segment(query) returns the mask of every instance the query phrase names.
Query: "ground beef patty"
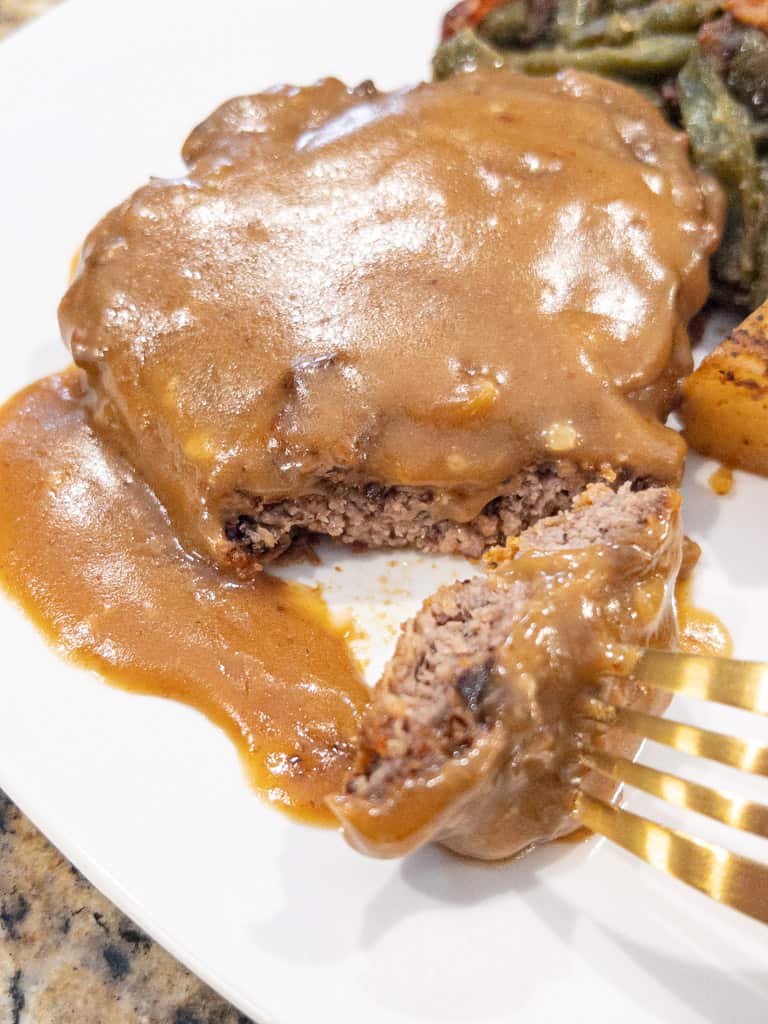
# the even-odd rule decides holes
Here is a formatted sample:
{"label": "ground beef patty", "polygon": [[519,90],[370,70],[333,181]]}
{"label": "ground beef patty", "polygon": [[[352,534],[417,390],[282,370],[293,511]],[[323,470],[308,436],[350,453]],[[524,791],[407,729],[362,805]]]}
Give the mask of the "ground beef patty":
{"label": "ground beef patty", "polygon": [[357,487],[331,480],[319,485],[315,494],[268,504],[243,494],[239,508],[226,516],[225,533],[233,544],[232,561],[244,569],[255,561],[262,564],[279,557],[295,540],[312,535],[326,535],[342,542],[378,548],[412,547],[425,551],[479,557],[487,547],[504,543],[506,537],[515,536],[538,520],[567,509],[578,494],[599,474],[563,462],[543,464],[521,473],[504,485],[506,492],[485,504],[479,513],[464,521],[452,517],[445,495],[431,488],[386,487],[373,483]]}
{"label": "ground beef patty", "polygon": [[[572,510],[541,522],[494,556],[498,562],[489,573],[439,590],[404,628],[395,653],[375,691],[360,732],[358,768],[342,794],[331,801],[350,842],[365,853],[394,857],[435,839],[462,853],[486,859],[505,858],[575,829],[571,814],[576,782],[583,776],[578,753],[588,738],[600,747],[632,756],[637,744],[625,735],[594,736],[578,709],[586,691],[635,707],[660,709],[646,689],[618,676],[628,673],[632,661],[623,645],[673,645],[676,640],[672,587],[681,562],[680,496],[664,487],[637,492],[591,485]],[[614,788],[593,777],[587,783],[600,795],[611,796]]]}
{"label": "ground beef patty", "polygon": [[153,179],[107,215],[86,240],[77,274],[59,309],[63,337],[89,380],[93,424],[116,443],[160,498],[185,549],[246,572],[284,550],[294,537],[313,531],[375,546],[402,545],[471,554],[568,505],[572,496],[604,473],[673,487],[681,477],[685,445],[663,422],[692,363],[686,325],[709,293],[708,256],[718,241],[720,216],[709,185],[690,166],[685,142],[640,94],[614,83],[568,71],[551,80],[480,71],[389,93],[328,79],[306,88],[285,86],[228,101],[193,131],[183,148],[188,174],[171,180]]}

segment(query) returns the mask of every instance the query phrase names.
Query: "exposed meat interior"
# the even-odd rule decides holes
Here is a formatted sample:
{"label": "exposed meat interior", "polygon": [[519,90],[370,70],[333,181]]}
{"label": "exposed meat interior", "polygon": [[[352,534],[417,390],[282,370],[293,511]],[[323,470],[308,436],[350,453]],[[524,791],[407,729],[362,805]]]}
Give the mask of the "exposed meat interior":
{"label": "exposed meat interior", "polygon": [[[625,645],[676,643],[672,589],[680,564],[682,545],[678,495],[666,488],[632,492],[626,485],[617,493],[602,485],[592,485],[569,512],[544,520],[521,536],[490,573],[439,590],[406,626],[363,720],[357,769],[343,794],[331,801],[351,843],[366,853],[396,856],[434,838],[465,854],[490,859],[513,855],[576,828],[571,812],[585,723],[578,713],[579,699],[587,692],[612,693],[615,700],[648,709],[650,694],[630,681],[600,681],[605,672],[626,675],[632,661]],[[634,750],[630,738],[614,733],[594,741],[631,755]]]}
{"label": "exposed meat interior", "polygon": [[253,558],[263,563],[281,555],[299,536],[321,534],[344,542],[378,548],[411,546],[427,552],[458,553],[468,557],[479,557],[488,546],[502,544],[507,536],[515,536],[532,523],[569,507],[574,498],[599,474],[562,462],[545,464],[522,472],[502,486],[505,493],[491,500],[478,514],[464,522],[453,517],[450,500],[434,489],[383,486],[375,484],[357,487],[329,481],[311,495],[265,505],[246,495],[239,495],[240,511],[233,509],[226,514],[225,536],[236,545],[232,560],[245,568]]}

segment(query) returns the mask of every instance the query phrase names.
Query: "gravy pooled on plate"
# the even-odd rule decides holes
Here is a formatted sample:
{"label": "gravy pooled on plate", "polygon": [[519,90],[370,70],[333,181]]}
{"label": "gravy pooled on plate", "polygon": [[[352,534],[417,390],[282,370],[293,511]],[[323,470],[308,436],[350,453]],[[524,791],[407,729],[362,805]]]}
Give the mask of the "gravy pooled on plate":
{"label": "gravy pooled on plate", "polygon": [[251,781],[271,802],[312,822],[329,823],[324,798],[340,787],[354,758],[356,727],[368,693],[347,645],[311,590],[264,575],[246,584],[228,580],[211,566],[184,554],[157,499],[124,459],[89,424],[79,373],[73,371],[33,384],[0,410],[0,584],[18,601],[59,652],[126,689],[177,699],[202,711],[237,743]]}

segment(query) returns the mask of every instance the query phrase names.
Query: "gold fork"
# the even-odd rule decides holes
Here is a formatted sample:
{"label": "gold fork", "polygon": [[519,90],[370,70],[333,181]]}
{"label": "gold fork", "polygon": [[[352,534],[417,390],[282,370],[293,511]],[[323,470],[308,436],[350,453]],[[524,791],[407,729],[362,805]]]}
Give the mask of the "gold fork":
{"label": "gold fork", "polygon": [[[585,792],[579,793],[574,811],[582,824],[592,831],[601,834],[653,866],[761,922],[768,923],[768,863],[763,864],[612,805]],[[646,686],[768,715],[768,665],[722,658],[648,650],[642,654],[631,677]],[[768,806],[721,793],[694,782],[588,747],[581,756],[586,766],[610,778],[660,798],[677,807],[698,812],[733,827],[768,839]],[[723,763],[754,775],[768,776],[768,746],[618,706],[592,698],[584,703],[583,714],[608,726],[618,726],[640,737],[663,743],[679,751]]]}

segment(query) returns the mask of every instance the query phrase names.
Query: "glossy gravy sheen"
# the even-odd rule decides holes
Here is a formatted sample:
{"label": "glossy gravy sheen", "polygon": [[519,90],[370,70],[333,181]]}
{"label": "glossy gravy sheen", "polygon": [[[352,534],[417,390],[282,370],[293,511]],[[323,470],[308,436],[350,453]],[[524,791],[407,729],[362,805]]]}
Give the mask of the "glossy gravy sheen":
{"label": "glossy gravy sheen", "polygon": [[733,653],[733,641],[727,628],[716,615],[695,605],[692,598],[692,578],[688,576],[679,580],[675,589],[680,649],[686,653],[730,657]]}
{"label": "glossy gravy sheen", "polygon": [[[691,593],[693,581],[690,573],[692,569],[685,576],[680,578],[675,588],[675,595],[678,630],[678,643],[680,650],[686,653],[731,657],[733,653],[733,642],[727,627],[716,615],[695,605]],[[578,843],[591,837],[593,832],[583,827],[570,834],[559,838],[560,842]]]}
{"label": "glossy gravy sheen", "polygon": [[[353,742],[369,695],[339,627],[332,623],[321,600],[309,589],[262,574],[246,584],[232,581],[201,561],[184,554],[157,499],[126,461],[90,427],[81,377],[75,369],[33,384],[0,410],[0,582],[61,653],[125,689],[181,700],[203,712],[235,741],[254,787],[284,810],[313,823],[332,824],[323,798],[339,791],[354,761]],[[676,587],[681,648],[690,652],[729,654],[732,648],[727,630],[714,615],[692,606],[689,577]]]}
{"label": "glossy gravy sheen", "polygon": [[607,80],[568,71],[551,79],[483,71],[388,94],[327,79],[310,88],[287,87],[230,100],[194,131],[183,148],[189,171],[182,179],[151,181],[104,218],[85,242],[79,273],[59,309],[63,336],[94,387],[96,423],[115,435],[164,503],[186,546],[226,562],[223,525],[248,495],[273,502],[314,493],[323,480],[437,488],[446,518],[466,523],[526,468],[562,460],[597,473],[603,467],[673,484],[681,475],[684,445],[676,432],[661,426],[679,378],[691,368],[686,324],[708,295],[708,259],[719,238],[719,195],[691,169],[686,142],[640,94]]}
{"label": "glossy gravy sheen", "polygon": [[[585,725],[582,701],[588,692],[610,703],[659,714],[670,698],[631,681],[637,645],[674,647],[676,639],[672,585],[681,564],[680,497],[671,491],[645,492],[654,506],[647,506],[640,526],[632,515],[625,542],[606,545],[594,540],[579,548],[578,527],[573,527],[573,546],[538,550],[535,544],[512,559],[501,558],[485,586],[505,588],[506,609],[517,608],[502,624],[504,641],[486,661],[483,706],[456,749],[452,738],[431,754],[418,713],[401,723],[412,703],[402,667],[386,673],[364,718],[357,774],[333,803],[351,846],[375,856],[401,856],[434,839],[460,853],[490,860],[506,858],[573,830],[574,777],[581,775],[578,751],[585,743],[631,759],[640,745],[637,738],[616,728],[604,735],[599,727]],[[416,665],[441,660],[432,648],[420,650],[418,625],[402,634],[400,657],[410,651]],[[449,643],[459,645],[467,673],[476,672],[469,633],[455,633]],[[587,773],[590,793],[610,800],[616,783]],[[437,619],[449,623],[457,605],[446,599]],[[455,722],[462,712],[460,702],[444,720]],[[445,727],[448,738],[456,735],[454,724]],[[410,757],[419,767],[407,767]]]}
{"label": "glossy gravy sheen", "polygon": [[178,699],[203,711],[237,742],[255,786],[277,804],[315,822],[329,821],[323,798],[340,790],[353,759],[353,743],[368,694],[346,644],[315,594],[262,574],[244,585],[222,575],[191,550],[222,563],[222,515],[233,495],[249,492],[271,498],[306,493],[325,472],[342,473],[347,480],[441,487],[457,521],[473,516],[519,467],[562,456],[587,466],[609,465],[665,482],[680,478],[683,441],[658,421],[690,359],[685,325],[708,293],[707,261],[720,233],[716,197],[689,166],[683,141],[639,95],[613,83],[567,72],[546,80],[480,74],[385,95],[367,86],[352,91],[332,79],[309,89],[285,88],[229,102],[194,132],[184,150],[190,174],[174,181],[152,181],[105,218],[86,241],[78,275],[61,306],[61,327],[80,370],[43,380],[16,396],[0,412],[0,581],[60,652],[124,688]]}
{"label": "glossy gravy sheen", "polygon": [[709,484],[712,491],[719,496],[726,496],[731,492],[733,485],[733,469],[728,466],[721,466],[713,472],[709,478]]}
{"label": "glossy gravy sheen", "polygon": [[311,590],[264,575],[246,585],[233,582],[181,550],[161,505],[129,466],[88,424],[79,372],[73,371],[35,383],[0,410],[0,581],[60,652],[126,689],[180,700],[202,711],[237,743],[253,784],[270,800],[314,823],[331,823],[323,797],[339,789],[353,758],[352,742],[368,693],[343,637],[330,621],[322,603]]}

